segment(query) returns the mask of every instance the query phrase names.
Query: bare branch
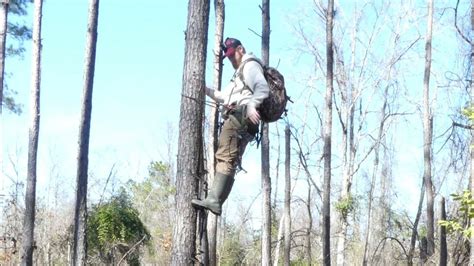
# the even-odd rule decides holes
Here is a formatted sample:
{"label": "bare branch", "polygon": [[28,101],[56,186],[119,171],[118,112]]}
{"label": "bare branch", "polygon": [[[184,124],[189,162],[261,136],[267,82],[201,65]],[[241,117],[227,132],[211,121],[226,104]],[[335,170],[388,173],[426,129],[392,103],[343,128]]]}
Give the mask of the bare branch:
{"label": "bare branch", "polygon": [[406,257],[408,257],[408,255],[401,241],[396,238],[392,237],[384,237],[379,243],[376,248],[372,257],[372,263],[378,250],[381,244],[385,242],[387,240],[393,240],[398,243],[401,248],[403,251]]}
{"label": "bare branch", "polygon": [[122,262],[134,249],[146,239],[146,235],[144,235],[141,240],[140,240],[131,247],[123,256],[119,261],[117,265],[121,265]]}
{"label": "bare branch", "polygon": [[458,8],[460,0],[457,0],[456,6],[454,10],[455,12],[455,16],[454,21],[455,27],[457,31],[462,38],[464,40],[470,45],[472,45],[471,41],[462,33],[457,24],[457,18]]}
{"label": "bare branch", "polygon": [[455,127],[460,127],[465,129],[472,130],[473,128],[472,126],[468,125],[461,124],[456,122],[453,122],[452,126]]}
{"label": "bare branch", "polygon": [[306,157],[303,153],[303,152],[300,141],[299,140],[292,130],[291,129],[291,134],[295,140],[298,146],[298,156],[300,160],[301,165],[302,165],[307,177],[315,188],[320,198],[321,200],[322,198],[322,190],[321,190],[313,179],[309,170]]}
{"label": "bare branch", "polygon": [[110,179],[113,175],[115,175],[114,171],[115,165],[115,163],[114,163],[111,168],[105,184],[99,201],[99,207],[101,204],[103,199],[104,193],[105,195],[106,188]]}
{"label": "bare branch", "polygon": [[397,58],[390,63],[390,68],[392,68],[406,53],[421,39],[421,35],[418,36],[418,37],[399,54]]}
{"label": "bare branch", "polygon": [[261,34],[258,33],[250,28],[247,29],[259,37],[262,38]]}

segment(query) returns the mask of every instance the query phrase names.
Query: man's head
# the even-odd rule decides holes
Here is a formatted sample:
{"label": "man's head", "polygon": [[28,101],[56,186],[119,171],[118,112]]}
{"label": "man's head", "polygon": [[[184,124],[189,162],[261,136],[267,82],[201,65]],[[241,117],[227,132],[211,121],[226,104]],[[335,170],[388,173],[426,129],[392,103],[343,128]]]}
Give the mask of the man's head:
{"label": "man's head", "polygon": [[232,64],[235,70],[236,69],[237,69],[241,63],[242,62],[242,58],[245,53],[245,48],[244,48],[239,40],[234,38],[226,38],[226,39],[222,48],[223,48],[224,54],[224,58],[227,57]]}

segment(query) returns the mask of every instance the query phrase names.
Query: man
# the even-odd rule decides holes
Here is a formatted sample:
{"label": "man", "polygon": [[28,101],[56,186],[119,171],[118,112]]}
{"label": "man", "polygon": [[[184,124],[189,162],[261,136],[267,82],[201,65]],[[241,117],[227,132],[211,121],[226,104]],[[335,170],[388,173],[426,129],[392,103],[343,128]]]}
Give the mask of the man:
{"label": "man", "polygon": [[258,130],[260,119],[258,108],[261,103],[269,95],[269,88],[263,74],[263,70],[260,64],[251,58],[258,60],[252,53],[247,53],[240,41],[234,38],[227,38],[223,46],[224,56],[228,58],[235,70],[234,76],[222,92],[206,88],[206,94],[217,102],[221,107],[222,116],[224,121],[219,138],[217,150],[215,154],[216,166],[216,171],[213,184],[204,200],[193,199],[191,204],[195,207],[200,209],[205,208],[217,215],[221,214],[222,205],[227,198],[232,188],[237,167],[239,167],[242,156],[246,146],[249,142],[253,140]]}

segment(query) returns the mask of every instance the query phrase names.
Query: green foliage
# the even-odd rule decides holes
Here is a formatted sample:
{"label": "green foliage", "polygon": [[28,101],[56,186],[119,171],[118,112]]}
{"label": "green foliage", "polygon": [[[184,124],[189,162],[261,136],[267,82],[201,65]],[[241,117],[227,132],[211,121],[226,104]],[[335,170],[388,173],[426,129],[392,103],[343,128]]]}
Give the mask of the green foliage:
{"label": "green foliage", "polygon": [[148,169],[149,173],[149,177],[142,182],[136,182],[132,180],[128,181],[128,186],[132,192],[134,199],[138,202],[143,202],[144,200],[163,199],[168,198],[174,195],[176,191],[175,187],[171,181],[169,165],[162,162],[152,161]]}
{"label": "green foliage", "polygon": [[144,264],[165,265],[169,265],[171,249],[172,228],[174,219],[174,197],[176,189],[172,182],[171,167],[167,164],[162,162],[152,161],[148,168],[148,175],[143,181],[139,182],[131,180],[127,183],[127,187],[131,192],[133,204],[139,212],[140,217],[154,238],[150,242],[148,253],[145,254]]}
{"label": "green foliage", "polygon": [[21,16],[23,16],[27,15],[27,12],[28,4],[33,3],[33,0],[10,0],[9,3],[9,13]]}
{"label": "green foliage", "polygon": [[168,210],[173,207],[173,201],[176,190],[175,186],[172,184],[170,174],[170,166],[162,162],[158,162],[152,161],[148,167],[149,175],[144,181],[138,182],[131,180],[128,181],[127,186],[131,192],[134,204],[139,210],[145,221],[149,221],[152,217],[152,214],[162,212]]}
{"label": "green foliage", "polygon": [[418,236],[420,239],[426,237],[427,237],[428,233],[428,231],[426,225],[420,225],[418,231]]}
{"label": "green foliage", "polygon": [[[107,202],[101,205],[95,205],[89,213],[87,229],[87,239],[89,250],[91,256],[98,254],[101,260],[106,263],[110,263],[121,258],[127,252],[137,243],[143,239],[142,244],[149,242],[151,236],[139,217],[138,212],[132,205],[130,197],[122,187],[118,195],[114,196]],[[127,259],[128,263],[135,264],[138,260],[138,249],[135,248]]]}
{"label": "green foliage", "polygon": [[[8,45],[5,49],[5,53],[6,57],[13,56],[21,56],[25,53],[24,42],[32,38],[32,28],[19,19],[23,16],[26,16],[29,4],[33,2],[32,0],[10,0],[9,2],[7,30],[7,37],[14,41],[13,42],[7,41]],[[16,92],[8,88],[7,84],[4,80],[4,87],[2,100],[2,104],[6,109],[15,114],[21,114],[22,110],[22,106],[16,102],[14,96]]]}
{"label": "green foliage", "polygon": [[17,94],[17,92],[10,90],[9,91],[7,86],[5,86],[6,90],[4,90],[3,100],[3,104],[6,109],[15,114],[19,114],[18,115],[22,113],[22,105],[16,103],[13,96]]}
{"label": "green foliage", "polygon": [[225,228],[225,237],[222,250],[220,259],[219,260],[221,265],[242,265],[244,261],[246,252],[244,247],[240,241],[239,235],[239,231],[234,225],[227,224]]}
{"label": "green foliage", "polygon": [[342,218],[346,221],[348,216],[351,212],[355,211],[358,205],[358,200],[354,197],[352,195],[348,195],[347,197],[342,198],[337,202],[335,203],[335,207],[338,212],[340,213]]}
{"label": "green foliage", "polygon": [[458,202],[460,206],[459,209],[460,215],[449,220],[441,220],[438,222],[440,226],[446,227],[447,233],[461,233],[467,240],[472,236],[474,232],[474,228],[468,225],[464,226],[465,222],[463,221],[474,218],[474,201],[472,193],[467,190],[460,194],[451,194],[454,200]]}
{"label": "green foliage", "polygon": [[21,56],[25,50],[24,45],[24,41],[30,40],[32,37],[32,29],[28,25],[24,25],[24,22],[19,19],[20,17],[28,15],[28,12],[27,12],[29,4],[33,2],[32,0],[10,0],[9,9],[9,15],[13,15],[13,18],[8,20],[7,27],[7,36],[16,40],[15,44],[10,44],[6,49],[6,56]]}
{"label": "green foliage", "polygon": [[474,106],[470,106],[470,107],[465,108],[461,110],[462,114],[468,118],[471,123],[474,121]]}

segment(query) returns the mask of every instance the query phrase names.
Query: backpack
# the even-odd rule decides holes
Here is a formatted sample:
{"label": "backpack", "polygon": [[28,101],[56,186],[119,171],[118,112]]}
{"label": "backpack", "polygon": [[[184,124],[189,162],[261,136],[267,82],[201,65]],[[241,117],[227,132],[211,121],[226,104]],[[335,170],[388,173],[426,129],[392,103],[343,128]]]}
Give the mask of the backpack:
{"label": "backpack", "polygon": [[[287,95],[285,86],[284,81],[284,77],[276,68],[268,66],[263,65],[260,61],[255,58],[249,58],[242,63],[244,64],[250,61],[255,61],[259,63],[262,67],[264,76],[268,84],[269,88],[269,93],[268,97],[264,99],[259,108],[260,117],[262,121],[267,123],[274,122],[281,118],[284,112],[286,114],[286,105],[289,98]],[[242,80],[245,83],[243,76],[241,74]],[[240,71],[243,71],[243,65]]]}

